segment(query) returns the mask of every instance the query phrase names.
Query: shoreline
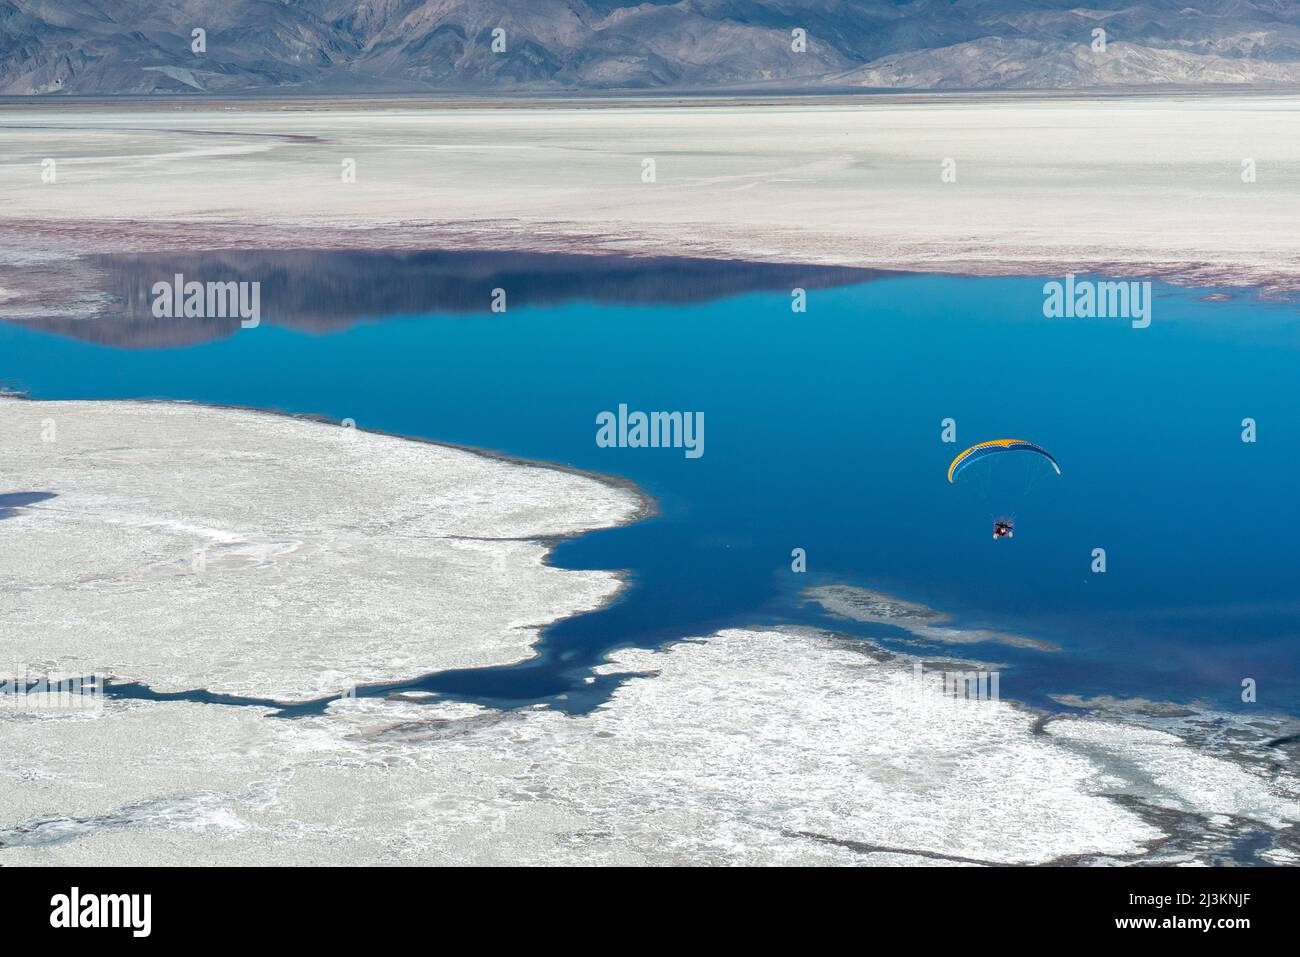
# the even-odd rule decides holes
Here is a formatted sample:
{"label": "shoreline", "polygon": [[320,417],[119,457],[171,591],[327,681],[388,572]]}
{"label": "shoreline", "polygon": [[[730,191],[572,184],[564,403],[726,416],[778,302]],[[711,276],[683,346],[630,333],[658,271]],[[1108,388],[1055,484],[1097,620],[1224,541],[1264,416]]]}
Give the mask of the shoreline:
{"label": "shoreline", "polygon": [[[777,267],[859,270],[864,279],[918,276],[1059,280],[1066,274],[1147,279],[1190,291],[1203,290],[1216,302],[1225,288],[1234,296],[1253,296],[1262,302],[1292,305],[1300,301],[1300,270],[1241,272],[1239,264],[1227,265],[1200,258],[1182,261],[1052,258],[1013,259],[994,250],[980,256],[949,259],[867,258],[837,255],[801,255],[789,249],[769,253],[719,242],[670,240],[644,236],[625,238],[591,232],[583,223],[512,222],[467,224],[459,221],[362,225],[310,224],[283,226],[249,222],[165,223],[126,220],[74,221],[20,221],[0,217],[0,321],[29,322],[81,318],[92,322],[94,315],[32,314],[5,319],[4,310],[27,309],[51,299],[51,286],[21,286],[22,275],[49,269],[62,282],[69,267],[88,259],[124,253],[137,255],[251,253],[459,253],[544,255],[653,262],[668,259]],[[52,245],[35,262],[9,274],[1,259],[9,236],[21,233]],[[520,229],[537,235],[532,241],[520,241]],[[213,242],[213,235],[228,234],[229,239]],[[100,304],[93,296],[82,301]]]}
{"label": "shoreline", "polygon": [[[657,504],[633,483],[554,463],[537,463],[522,458],[436,441],[409,439],[375,431],[350,428],[320,416],[295,415],[287,412],[169,400],[72,400],[72,401],[34,399],[10,394],[0,397],[0,412],[18,405],[39,411],[34,414],[43,418],[32,420],[57,423],[60,436],[54,444],[57,449],[66,443],[62,435],[85,427],[85,423],[106,417],[115,424],[120,420],[129,428],[137,427],[134,420],[150,421],[149,412],[157,409],[161,417],[146,425],[146,437],[138,454],[157,458],[157,443],[176,428],[167,422],[195,420],[197,425],[209,418],[215,427],[224,421],[222,416],[233,415],[236,432],[200,428],[193,438],[185,435],[171,434],[166,440],[198,455],[202,463],[205,443],[213,441],[214,434],[227,436],[222,441],[234,443],[237,449],[238,437],[252,436],[246,440],[255,448],[263,431],[272,436],[284,436],[273,441],[284,442],[294,435],[314,449],[319,461],[328,461],[331,454],[347,458],[348,455],[393,456],[411,464],[422,461],[416,451],[423,447],[440,453],[423,467],[445,468],[440,462],[453,461],[448,456],[463,456],[484,464],[468,471],[486,476],[498,476],[490,502],[479,503],[475,492],[462,512],[454,512],[440,519],[438,516],[414,516],[401,519],[409,524],[413,522],[417,539],[426,543],[419,553],[422,556],[442,549],[447,552],[445,560],[464,561],[456,557],[467,548],[467,556],[486,550],[503,550],[502,555],[518,554],[524,560],[513,571],[507,571],[513,562],[504,558],[496,558],[495,574],[508,576],[494,587],[505,587],[511,594],[519,591],[529,580],[523,573],[534,554],[538,570],[545,570],[544,577],[558,582],[592,582],[586,587],[587,596],[579,599],[576,607],[569,607],[562,614],[542,621],[529,621],[555,602],[554,597],[531,607],[522,594],[516,594],[512,601],[503,601],[494,615],[505,615],[500,626],[509,632],[524,628],[528,635],[524,654],[482,661],[473,660],[478,652],[470,651],[468,657],[437,663],[437,653],[429,657],[422,667],[402,672],[398,663],[371,678],[364,678],[357,684],[387,683],[394,680],[406,680],[411,675],[470,667],[508,666],[535,658],[536,644],[542,631],[567,617],[605,607],[627,588],[627,570],[592,570],[563,569],[551,564],[550,556],[558,543],[598,528],[618,527],[654,514]],[[334,502],[333,508],[353,506],[342,496],[348,493],[341,491],[329,496],[302,496],[301,489],[315,484],[309,481],[286,486],[294,504],[292,508],[298,510],[314,511],[322,517],[314,523],[282,516],[259,498],[281,494],[272,483],[268,488],[257,487],[257,498],[246,503],[263,506],[263,525],[241,513],[239,487],[248,481],[233,471],[226,486],[212,485],[209,472],[201,472],[197,482],[210,495],[235,495],[231,501],[236,507],[229,519],[201,518],[206,505],[177,495],[175,489],[146,487],[143,495],[171,497],[170,505],[161,502],[153,507],[162,509],[155,517],[147,506],[141,511],[139,505],[127,505],[128,510],[113,520],[114,510],[123,506],[99,504],[93,514],[109,516],[109,525],[116,523],[131,529],[149,530],[157,527],[167,538],[146,549],[146,553],[154,554],[178,547],[184,554],[189,554],[189,544],[168,544],[179,533],[181,541],[211,542],[202,546],[205,555],[215,549],[211,558],[205,557],[205,564],[196,571],[188,567],[188,561],[158,564],[156,559],[146,559],[150,564],[134,566],[132,564],[117,572],[93,570],[89,581],[113,582],[113,575],[126,575],[124,581],[139,580],[164,588],[182,588],[170,602],[183,608],[195,600],[193,586],[204,584],[204,577],[214,573],[237,576],[225,579],[229,586],[241,582],[249,571],[259,572],[259,577],[282,574],[283,561],[292,566],[300,554],[317,555],[323,548],[333,547],[334,538],[315,539],[322,532],[329,532],[332,524],[334,536],[344,533],[359,545],[366,540],[357,538],[349,526],[339,526],[329,503]],[[527,498],[522,503],[511,504],[512,487],[531,490],[526,494],[535,496],[537,488],[567,489],[570,496],[586,482],[608,491],[609,494],[584,497],[592,502],[593,514],[610,513],[614,502],[627,503],[630,507],[619,506],[616,512],[594,524],[578,517],[573,504],[562,501],[555,506],[546,505],[558,518],[544,519],[537,531],[520,534],[510,530],[537,527],[537,519],[529,517],[532,513],[519,513],[517,517],[508,517],[504,524],[505,535],[482,531],[476,524],[484,520],[475,517],[479,513],[492,515],[496,509],[504,516],[514,516],[519,508],[536,509]],[[252,699],[273,699],[291,705],[319,699],[322,692],[327,698],[335,692],[325,686],[317,693],[305,693],[301,690],[288,694],[266,686],[249,686],[238,679],[233,689],[230,685],[216,686],[212,682],[184,682],[178,685],[173,679],[160,681],[155,674],[118,668],[105,670],[118,676],[119,681],[144,683],[153,694],[193,694]],[[114,462],[116,453],[89,451],[86,465],[77,470],[92,484],[83,492],[74,483],[66,487],[50,481],[53,498],[31,508],[18,507],[5,525],[11,529],[14,516],[39,514],[55,509],[55,514],[68,514],[61,508],[64,495],[79,496],[88,502],[98,502],[102,497],[93,482],[104,482],[94,477],[105,467],[94,464],[107,453]],[[449,612],[454,613],[458,601],[463,605],[466,600],[454,591],[443,594],[435,607],[438,610],[431,620],[414,611],[409,619],[403,619],[406,628],[437,628],[437,620]],[[409,573],[403,570],[409,562],[399,544],[392,560],[376,552],[377,560],[399,562],[373,580],[380,581]],[[131,479],[104,486],[108,495],[128,494],[127,503],[133,502],[125,487],[150,473],[138,467],[130,469]],[[316,577],[324,573],[328,581],[328,563],[320,567],[321,556],[313,557],[312,563],[297,573],[303,583],[312,579],[301,577],[304,573]],[[414,600],[424,601],[420,596],[425,589],[417,588],[415,580],[393,593],[395,601],[404,595]],[[302,434],[288,426],[327,427],[338,430],[334,436]],[[16,475],[22,477],[25,459],[15,450],[17,460],[5,469],[11,483]],[[263,460],[280,471],[300,467],[296,460],[287,464],[277,455]],[[412,489],[420,488],[421,475],[395,475],[390,480],[405,482]],[[227,550],[234,547],[234,565],[228,568],[223,564]],[[24,587],[15,582],[18,591],[0,597],[9,598],[11,603],[23,593]],[[608,582],[612,587],[601,587],[599,596],[591,590],[596,581]],[[267,473],[265,481],[275,483],[284,479],[276,472]],[[576,527],[551,530],[543,527],[558,520],[561,526],[574,525]],[[421,524],[431,521],[445,523],[420,532]],[[359,461],[364,473],[374,469],[369,459]],[[554,480],[539,481],[537,472],[556,476]],[[494,647],[504,639],[498,636],[490,639],[486,647]],[[366,449],[358,451],[355,446],[358,441],[372,444]],[[249,452],[231,452],[237,459],[249,457]],[[54,572],[55,577],[50,583],[65,580],[62,572]],[[407,507],[399,498],[393,502],[400,509]],[[385,490],[378,493],[391,498],[395,493]],[[278,632],[290,623],[285,622],[275,627]],[[258,603],[258,590],[249,594]],[[28,463],[27,468],[49,468]],[[274,623],[280,619],[274,614],[268,621]],[[381,515],[367,520],[382,521]],[[474,647],[472,641],[466,645],[467,650]],[[171,463],[176,470],[184,466]],[[345,596],[335,595],[334,602]],[[497,466],[508,470],[499,473]],[[430,500],[442,503],[441,497]],[[339,442],[351,443],[340,447]],[[453,481],[465,480],[456,476]],[[512,605],[520,606],[511,612]]]}
{"label": "shoreline", "polygon": [[[354,427],[358,432],[451,449],[507,464],[530,468],[543,469],[586,478],[635,496],[639,503],[636,511],[625,519],[608,528],[622,527],[653,518],[660,513],[659,501],[632,481],[622,476],[585,469],[563,463],[523,457],[484,447],[461,444],[437,439],[362,427],[358,425]],[[90,401],[132,402],[166,405],[172,404],[270,415],[340,427],[340,423],[318,413],[295,413],[279,409],[170,399],[136,399],[132,400],[85,400]],[[587,532],[575,532],[570,534],[506,540],[521,540],[545,542],[559,542],[579,537]],[[46,401],[23,396],[24,400],[37,402]]]}
{"label": "shoreline", "polygon": [[[635,497],[638,508],[615,524],[564,534],[517,537],[446,536],[450,539],[465,538],[474,541],[531,542],[546,546],[540,560],[544,566],[563,571],[584,571],[588,569],[565,569],[551,562],[556,546],[592,531],[624,527],[659,515],[659,501],[630,479],[565,464],[513,455],[496,450],[424,437],[352,426],[357,432],[453,450],[515,467],[546,470],[590,480]],[[152,685],[137,678],[121,682],[107,682],[108,696],[122,700],[175,700],[204,701],[225,706],[270,708],[277,712],[308,713],[317,707],[325,707],[338,696],[332,693],[309,699],[283,699],[215,694],[208,687],[159,692]],[[269,416],[340,428],[348,428],[322,414],[293,412],[277,409],[173,399],[113,399],[47,400],[5,390],[0,385],[0,409],[5,399],[39,404],[72,401],[117,405],[169,406],[219,410]],[[547,630],[571,618],[600,612],[618,601],[632,584],[632,571],[626,568],[589,569],[611,575],[619,586],[593,607],[572,611],[540,626],[527,654],[520,660],[482,667],[517,667],[535,660]],[[380,687],[417,685],[432,676],[443,673],[447,669],[413,675],[379,683]],[[23,505],[0,509],[0,519],[11,516]],[[123,685],[138,686],[142,690],[126,693]],[[453,695],[446,700],[460,700]]]}
{"label": "shoreline", "polygon": [[[653,518],[660,513],[659,502],[631,480],[617,475],[578,468],[567,464],[518,456],[492,449],[418,436],[356,426],[351,427],[357,432],[430,445],[463,452],[490,460],[523,467],[542,469],[583,477],[635,496],[639,502],[637,511],[613,527],[621,527]],[[296,413],[280,409],[176,399],[137,398],[133,399],[88,399],[76,400],[44,399],[17,392],[8,392],[0,388],[0,402],[9,399],[40,404],[72,401],[134,405],[176,406],[223,410],[265,415],[344,428],[339,422],[319,413]],[[578,537],[586,532],[576,532],[568,535],[543,536],[521,539],[499,539],[547,542],[558,542]]]}
{"label": "shoreline", "polygon": [[[15,158],[0,170],[0,197],[10,209],[0,224],[0,260],[7,251],[23,268],[0,271],[0,286],[23,285],[23,272],[39,273],[41,259],[130,250],[252,248],[517,250],[675,256],[968,275],[1053,275],[1088,272],[1157,278],[1182,286],[1259,287],[1272,296],[1300,296],[1300,263],[1285,238],[1300,214],[1292,140],[1300,134],[1300,94],[1277,91],[1250,96],[1141,94],[1130,97],[892,97],[818,104],[798,99],[769,109],[740,101],[689,108],[671,100],[537,109],[504,102],[489,110],[330,100],[300,111],[221,109],[221,101],[187,101],[179,112],[146,100],[154,133],[124,134],[74,102],[64,107],[68,126],[36,132],[0,122],[0,146]],[[217,157],[199,145],[214,132],[248,148]],[[40,184],[42,157],[59,163],[57,183]],[[354,162],[355,181],[340,181],[340,157]],[[643,183],[640,165],[657,159],[657,175]]]}

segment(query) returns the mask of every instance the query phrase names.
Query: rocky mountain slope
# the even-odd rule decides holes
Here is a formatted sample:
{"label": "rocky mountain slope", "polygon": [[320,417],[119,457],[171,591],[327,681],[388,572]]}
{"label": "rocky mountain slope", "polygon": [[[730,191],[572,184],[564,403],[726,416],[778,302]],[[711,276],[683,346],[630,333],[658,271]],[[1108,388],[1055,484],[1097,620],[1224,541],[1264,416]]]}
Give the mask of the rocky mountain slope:
{"label": "rocky mountain slope", "polygon": [[[461,92],[549,92],[618,90],[1027,89],[1218,85],[1300,85],[1300,0],[1100,0],[1089,7],[1067,0],[653,0],[639,3],[597,0],[169,0],[0,0],[0,95],[47,94]],[[1094,50],[1094,28],[1106,31],[1106,50]],[[797,50],[796,30],[805,31],[806,47]]]}

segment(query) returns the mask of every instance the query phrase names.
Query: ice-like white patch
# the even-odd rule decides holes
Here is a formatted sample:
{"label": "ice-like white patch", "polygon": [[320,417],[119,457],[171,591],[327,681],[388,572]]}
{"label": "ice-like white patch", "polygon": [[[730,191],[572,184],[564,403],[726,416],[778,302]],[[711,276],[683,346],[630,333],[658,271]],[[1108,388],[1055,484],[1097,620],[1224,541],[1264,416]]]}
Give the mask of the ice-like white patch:
{"label": "ice-like white patch", "polygon": [[1130,791],[1152,805],[1191,814],[1240,816],[1279,829],[1300,821],[1300,805],[1297,801],[1297,780],[1290,774],[1273,783],[1235,763],[1193,749],[1181,738],[1167,732],[1104,720],[1083,718],[1055,720],[1048,725],[1047,734],[1077,751],[1113,764],[1120,763],[1133,769]]}
{"label": "ice-like white patch", "polygon": [[542,564],[550,545],[536,540],[629,521],[643,504],[637,493],[584,475],[508,462],[455,449],[282,416],[195,406],[145,403],[38,403],[0,399],[6,487],[54,494],[4,520],[5,546],[0,552],[0,662],[79,661],[95,673],[140,680],[159,690],[198,690],[291,700],[338,692],[354,684],[399,680],[449,668],[509,663],[527,657],[542,625],[608,601],[621,584],[616,573],[567,571]]}
{"label": "ice-like white patch", "polygon": [[[363,699],[335,701],[324,715],[294,720],[268,718],[261,709],[163,703],[112,703],[100,718],[77,727],[0,721],[0,782],[12,799],[0,820],[0,863],[335,863],[970,864],[1070,860],[1128,863],[1171,853],[1164,842],[1178,828],[1151,820],[1161,814],[1212,813],[1267,829],[1297,820],[1282,778],[1272,781],[1166,735],[1097,719],[1060,720],[1049,735],[1033,733],[1034,716],[1003,702],[960,701],[913,692],[908,662],[873,657],[854,643],[809,633],[732,630],[658,651],[620,650],[602,672],[649,674],[623,683],[608,704],[574,718],[540,706],[506,714],[470,704]],[[1203,860],[1210,844],[1196,837],[1177,848],[1177,861]],[[1284,864],[1295,851],[1279,843],[1265,857]],[[49,776],[24,779],[15,769],[40,763]]]}
{"label": "ice-like white patch", "polygon": [[921,639],[951,644],[971,644],[987,642],[1048,650],[1057,650],[1052,642],[1021,635],[976,628],[960,628],[945,624],[951,617],[947,614],[917,603],[907,601],[870,589],[842,584],[832,584],[808,588],[803,594],[809,599],[818,603],[831,615],[860,622],[886,625],[902,629]]}

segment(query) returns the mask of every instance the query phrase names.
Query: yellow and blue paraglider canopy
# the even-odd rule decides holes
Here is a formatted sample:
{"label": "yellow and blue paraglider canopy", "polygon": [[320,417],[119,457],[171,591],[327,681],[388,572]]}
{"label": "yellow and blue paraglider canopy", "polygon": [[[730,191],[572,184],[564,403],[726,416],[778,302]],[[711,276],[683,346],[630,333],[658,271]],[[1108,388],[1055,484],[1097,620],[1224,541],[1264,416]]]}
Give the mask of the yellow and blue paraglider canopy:
{"label": "yellow and blue paraglider canopy", "polygon": [[1019,439],[997,439],[976,444],[957,455],[949,467],[947,475],[949,483],[953,483],[957,475],[974,461],[990,455],[1019,450],[1028,451],[1041,455],[1049,461],[1057,475],[1061,474],[1059,466],[1053,457],[1043,448],[1035,444]]}

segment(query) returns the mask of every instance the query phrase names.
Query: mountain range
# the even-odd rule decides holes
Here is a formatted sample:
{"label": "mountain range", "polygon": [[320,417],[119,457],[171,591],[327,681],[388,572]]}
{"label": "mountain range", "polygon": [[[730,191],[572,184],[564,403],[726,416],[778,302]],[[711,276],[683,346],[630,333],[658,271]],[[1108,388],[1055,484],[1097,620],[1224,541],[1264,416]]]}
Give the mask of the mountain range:
{"label": "mountain range", "polygon": [[1111,88],[1239,86],[1278,88],[1300,86],[1300,0],[1081,0],[648,0],[632,4],[613,0],[170,0],[0,0],[0,95],[475,93],[559,94],[628,91],[735,92],[804,92],[889,89],[930,90],[1061,90]]}

